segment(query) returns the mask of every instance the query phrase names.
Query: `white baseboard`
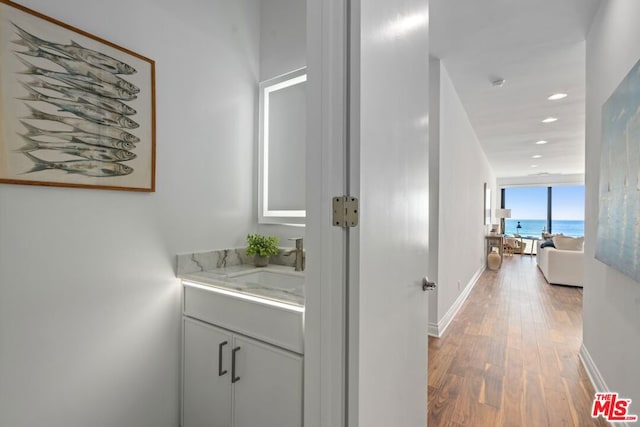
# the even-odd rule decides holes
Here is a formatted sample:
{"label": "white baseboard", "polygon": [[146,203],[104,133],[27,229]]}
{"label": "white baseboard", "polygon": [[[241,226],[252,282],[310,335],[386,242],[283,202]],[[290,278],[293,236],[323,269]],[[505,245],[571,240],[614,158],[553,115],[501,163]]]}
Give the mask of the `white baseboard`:
{"label": "white baseboard", "polygon": [[428,334],[435,337],[441,337],[444,333],[468,297],[471,291],[486,268],[484,264],[474,275],[468,283],[455,301],[441,320],[436,323],[429,322],[428,327]]}
{"label": "white baseboard", "polygon": [[583,343],[580,348],[579,357],[583,365],[596,392],[609,392],[609,389],[606,384],[601,374],[590,355],[587,349]]}
{"label": "white baseboard", "polygon": [[438,324],[433,322],[429,322],[428,325],[428,335],[436,337],[439,337],[438,330]]}
{"label": "white baseboard", "polygon": [[[598,393],[604,393],[611,392],[600,372],[583,342],[581,346],[579,354],[579,358],[586,371],[595,391]],[[615,427],[630,427],[628,423],[619,422],[615,422]]]}

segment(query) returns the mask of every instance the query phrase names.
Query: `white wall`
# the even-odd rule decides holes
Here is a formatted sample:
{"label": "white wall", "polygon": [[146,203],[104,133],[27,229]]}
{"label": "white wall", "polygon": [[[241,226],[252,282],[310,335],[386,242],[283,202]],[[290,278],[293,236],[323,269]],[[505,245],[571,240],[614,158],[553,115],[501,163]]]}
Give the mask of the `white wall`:
{"label": "white wall", "polygon": [[485,236],[488,229],[483,223],[482,216],[484,199],[483,186],[485,182],[492,188],[492,203],[495,210],[496,190],[496,179],[467,115],[444,65],[440,64],[440,129],[439,146],[440,154],[439,177],[439,248],[437,302],[437,314],[430,314],[431,322],[440,322],[465,288],[476,274],[485,266]]}
{"label": "white wall", "polygon": [[565,175],[553,174],[541,176],[540,175],[534,176],[509,177],[497,178],[497,188],[512,187],[522,187],[545,186],[579,185],[585,185],[585,178],[584,174],[567,174]]}
{"label": "white wall", "polygon": [[174,275],[175,253],[242,245],[247,232],[255,227],[253,153],[256,85],[258,80],[259,10],[256,0],[233,1],[113,0],[106,2],[91,0],[21,0],[23,4],[156,60],[157,118],[157,192],[148,194],[107,191],[0,185],[0,426],[177,427],[179,418],[180,286]]}
{"label": "white wall", "polygon": [[263,81],[297,69],[306,66],[306,0],[262,0],[261,15],[260,73],[260,80]]}
{"label": "white wall", "polygon": [[585,248],[586,266],[584,293],[584,344],[591,356],[610,390],[620,393],[623,397],[633,399],[632,413],[640,414],[640,370],[637,365],[640,358],[640,284],[594,259],[598,215],[601,115],[601,107],[631,68],[640,58],[640,28],[637,24],[637,18],[640,14],[640,3],[635,0],[617,0],[604,2],[595,18],[587,39],[586,182]]}

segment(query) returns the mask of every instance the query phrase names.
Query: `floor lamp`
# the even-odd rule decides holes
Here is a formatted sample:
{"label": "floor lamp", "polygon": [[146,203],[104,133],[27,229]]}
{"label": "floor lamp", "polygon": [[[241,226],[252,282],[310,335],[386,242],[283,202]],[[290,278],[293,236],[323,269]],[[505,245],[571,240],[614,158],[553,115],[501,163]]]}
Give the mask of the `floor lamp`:
{"label": "floor lamp", "polygon": [[505,218],[511,218],[511,209],[496,209],[496,218],[500,218],[500,234],[505,234]]}

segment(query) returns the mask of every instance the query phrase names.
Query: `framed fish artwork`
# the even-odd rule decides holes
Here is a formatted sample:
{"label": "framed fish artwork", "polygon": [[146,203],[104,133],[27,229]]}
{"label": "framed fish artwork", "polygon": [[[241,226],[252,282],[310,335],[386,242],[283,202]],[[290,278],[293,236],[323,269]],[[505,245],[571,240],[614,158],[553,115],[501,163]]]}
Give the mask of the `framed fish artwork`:
{"label": "framed fish artwork", "polygon": [[150,59],[88,33],[7,0],[0,0],[0,183],[72,187],[149,192],[155,191],[155,62]]}

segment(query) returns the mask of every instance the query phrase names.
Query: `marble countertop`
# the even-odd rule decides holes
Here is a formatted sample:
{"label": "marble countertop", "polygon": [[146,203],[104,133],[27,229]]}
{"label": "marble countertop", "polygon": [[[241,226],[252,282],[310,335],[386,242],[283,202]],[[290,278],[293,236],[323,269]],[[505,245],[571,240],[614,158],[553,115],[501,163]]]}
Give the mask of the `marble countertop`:
{"label": "marble countertop", "polygon": [[[177,277],[185,281],[259,298],[297,306],[304,307],[304,272],[294,272],[293,267],[272,264],[267,267],[257,268],[250,264],[238,264],[224,267],[192,272],[181,272]],[[258,283],[261,281],[255,279],[256,275],[251,273],[266,273],[276,277],[276,282],[279,275],[282,279],[282,284],[274,283]]]}

